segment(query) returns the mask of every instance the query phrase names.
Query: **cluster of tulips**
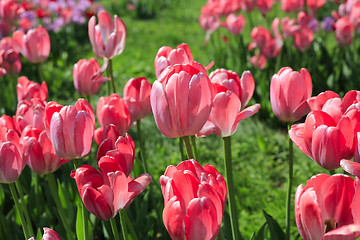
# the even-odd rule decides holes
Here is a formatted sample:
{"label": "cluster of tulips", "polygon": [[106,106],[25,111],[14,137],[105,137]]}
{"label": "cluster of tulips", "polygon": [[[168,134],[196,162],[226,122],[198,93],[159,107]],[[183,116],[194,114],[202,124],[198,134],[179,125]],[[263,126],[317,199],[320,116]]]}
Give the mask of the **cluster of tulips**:
{"label": "cluster of tulips", "polygon": [[[319,30],[319,24],[325,32],[334,32],[339,46],[349,46],[353,41],[355,33],[359,27],[360,13],[360,2],[355,0],[353,1],[334,1],[335,3],[323,0],[319,1],[306,0],[281,0],[281,10],[287,14],[293,12],[297,12],[297,17],[292,19],[288,16],[281,18],[277,17],[273,19],[272,26],[272,32],[263,26],[252,26],[253,24],[249,12],[253,11],[255,5],[264,16],[271,10],[277,1],[247,0],[209,0],[201,10],[201,14],[199,18],[200,25],[206,32],[205,44],[209,41],[211,34],[217,30],[220,26],[225,27],[232,35],[240,35],[243,31],[245,27],[245,18],[242,12],[247,12],[251,30],[251,42],[248,47],[249,50],[258,49],[250,60],[253,65],[260,69],[264,69],[268,59],[277,57],[285,41],[292,39],[293,45],[300,51],[304,51],[310,48],[314,40],[314,36]],[[321,25],[316,17],[316,13],[326,4],[337,4],[337,11],[333,10],[332,15],[320,20]]]}

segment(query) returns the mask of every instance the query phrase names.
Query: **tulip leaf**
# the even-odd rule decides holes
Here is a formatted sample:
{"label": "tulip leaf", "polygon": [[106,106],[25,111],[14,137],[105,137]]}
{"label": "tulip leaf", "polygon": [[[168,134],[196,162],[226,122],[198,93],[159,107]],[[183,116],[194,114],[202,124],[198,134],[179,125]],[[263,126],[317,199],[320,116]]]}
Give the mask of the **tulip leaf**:
{"label": "tulip leaf", "polygon": [[273,217],[266,213],[267,212],[263,210],[263,213],[266,219],[266,221],[268,228],[269,229],[271,238],[269,239],[276,240],[284,240],[286,239],[285,234],[278,223]]}
{"label": "tulip leaf", "polygon": [[252,233],[251,240],[264,240],[265,238],[265,231],[268,223],[266,221],[259,230],[257,234],[256,235],[254,231],[253,235]]}
{"label": "tulip leaf", "polygon": [[77,207],[76,224],[76,231],[77,239],[84,239],[83,225],[82,210],[82,204],[78,202]]}
{"label": "tulip leaf", "polygon": [[43,234],[42,236],[42,232],[40,228],[38,228],[36,236],[36,240],[42,240]]}

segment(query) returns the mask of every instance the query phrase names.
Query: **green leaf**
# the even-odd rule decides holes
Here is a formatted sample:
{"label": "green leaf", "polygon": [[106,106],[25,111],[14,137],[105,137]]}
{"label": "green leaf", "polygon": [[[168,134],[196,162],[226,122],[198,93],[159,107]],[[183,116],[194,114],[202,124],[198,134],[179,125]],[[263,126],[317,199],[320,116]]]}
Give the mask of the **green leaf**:
{"label": "green leaf", "polygon": [[278,223],[273,217],[268,214],[263,210],[263,213],[266,219],[266,222],[268,226],[269,232],[270,230],[270,235],[272,240],[284,240],[286,239],[285,234]]}
{"label": "green leaf", "polygon": [[77,209],[76,224],[76,231],[77,239],[84,239],[83,225],[82,210],[83,206],[81,202],[80,204],[78,201],[77,205]]}
{"label": "green leaf", "polygon": [[42,236],[42,232],[40,228],[39,227],[36,235],[36,240],[42,240],[43,234]]}

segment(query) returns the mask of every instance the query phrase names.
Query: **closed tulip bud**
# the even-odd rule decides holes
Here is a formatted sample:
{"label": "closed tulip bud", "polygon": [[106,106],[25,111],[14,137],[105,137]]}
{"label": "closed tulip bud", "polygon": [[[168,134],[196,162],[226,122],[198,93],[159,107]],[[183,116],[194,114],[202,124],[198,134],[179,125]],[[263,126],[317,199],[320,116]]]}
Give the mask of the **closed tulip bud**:
{"label": "closed tulip bud", "polygon": [[123,92],[123,97],[125,101],[125,104],[131,117],[132,122],[139,120],[147,116],[151,113],[150,96],[152,84],[144,77],[139,77],[135,79],[132,78],[126,83]]}
{"label": "closed tulip bud", "polygon": [[50,102],[46,105],[45,114],[45,121],[46,131],[57,155],[62,158],[67,159],[82,158],[86,156],[90,153],[93,138],[95,129],[95,119],[93,110],[90,104],[83,99],[79,99],[74,106],[63,106],[55,102]]}
{"label": "closed tulip bud", "polygon": [[131,117],[125,104],[125,101],[118,94],[112,94],[108,97],[101,97],[98,102],[97,107],[96,115],[100,126],[104,129],[106,125],[112,124],[116,126],[117,129],[122,137],[129,130],[131,123]]}
{"label": "closed tulip bud", "polygon": [[102,75],[105,69],[101,69],[100,65],[96,59],[92,58],[90,60],[82,59],[75,64],[73,68],[73,77],[75,89],[81,94],[89,96],[92,95],[97,94],[102,84],[110,79],[105,77],[100,76]]}
{"label": "closed tulip bud", "polygon": [[96,26],[96,17],[93,15],[89,21],[88,28],[89,38],[91,42],[93,51],[95,55],[99,58],[104,58],[111,59],[119,55],[123,52],[125,46],[126,34],[126,29],[124,23],[116,14],[113,21],[112,17],[106,12],[102,11],[97,14],[99,22]]}
{"label": "closed tulip bud", "polygon": [[212,86],[204,68],[199,65],[183,65],[179,64],[170,66],[164,70],[164,71],[154,83],[151,92],[151,105],[157,127],[165,136],[173,138],[194,135],[199,132],[204,125],[208,118],[212,107]]}
{"label": "closed tulip bud", "polygon": [[17,91],[18,102],[19,102],[23,100],[29,100],[29,101],[34,98],[38,98],[42,101],[46,101],[47,100],[48,90],[47,85],[44,81],[41,85],[39,83],[32,81],[30,81],[27,77],[23,76],[18,78]]}
{"label": "closed tulip bud", "polygon": [[310,111],[309,107],[306,100],[311,97],[312,91],[312,84],[311,77],[309,73],[306,69],[302,68],[300,72],[294,71],[289,67],[284,67],[276,74],[272,77],[270,87],[270,98],[273,111],[276,117],[277,117],[282,121],[289,122],[293,122],[298,120]]}
{"label": "closed tulip bud", "polygon": [[50,51],[50,40],[49,35],[46,29],[41,26],[40,27],[29,30],[26,35],[25,33],[19,30],[13,33],[13,39],[16,46],[19,50],[26,58],[26,59],[32,63],[37,63],[44,62],[48,58]]}
{"label": "closed tulip bud", "polygon": [[300,185],[297,189],[295,196],[295,217],[298,230],[301,236],[304,240],[319,239],[337,239],[341,240],[352,239],[357,239],[360,235],[360,217],[359,213],[360,195],[359,181],[345,175],[338,174],[331,176],[324,174],[319,174],[308,180],[306,186]]}
{"label": "closed tulip bud", "polygon": [[182,162],[177,166],[168,166],[163,176],[160,177],[161,188],[164,199],[163,222],[172,239],[185,239],[189,240],[202,239],[215,239],[219,231],[225,206],[227,192],[225,180],[213,166],[207,164],[203,167],[193,159]]}

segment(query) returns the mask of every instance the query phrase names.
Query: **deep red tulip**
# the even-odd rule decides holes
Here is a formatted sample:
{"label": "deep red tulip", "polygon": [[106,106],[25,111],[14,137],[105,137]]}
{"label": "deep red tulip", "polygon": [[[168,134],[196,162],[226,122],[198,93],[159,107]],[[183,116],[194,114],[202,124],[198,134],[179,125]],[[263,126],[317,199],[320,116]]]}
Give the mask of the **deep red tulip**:
{"label": "deep red tulip", "polygon": [[219,231],[225,206],[227,192],[225,180],[213,166],[207,164],[203,167],[193,159],[182,162],[177,166],[172,165],[168,166],[163,176],[159,177],[164,200],[163,220],[166,228],[172,239],[185,239],[189,240],[200,239],[215,239]]}
{"label": "deep red tulip", "polygon": [[116,15],[114,17],[114,21],[112,18],[107,12],[102,11],[97,14],[99,22],[96,26],[96,17],[92,16],[90,20],[89,19],[88,30],[89,36],[94,54],[99,58],[104,58],[111,59],[121,54],[125,47],[126,34],[126,30],[124,22]]}
{"label": "deep red tulip", "polygon": [[98,102],[97,109],[96,113],[99,124],[104,129],[106,125],[112,124],[115,125],[119,132],[123,136],[129,130],[131,123],[131,117],[125,104],[125,101],[118,94],[112,94],[108,97],[101,97]]}
{"label": "deep red tulip", "polygon": [[45,102],[38,98],[33,98],[30,100],[24,100],[18,103],[16,114],[14,118],[16,127],[20,134],[22,132],[25,127],[29,125],[36,128],[40,130],[45,130],[44,120],[45,118],[45,110],[46,102]]}
{"label": "deep red tulip", "polygon": [[93,58],[89,59],[91,60],[81,59],[75,64],[73,68],[73,74],[74,86],[77,91],[81,94],[89,96],[92,95],[97,94],[102,84],[109,80],[109,78],[101,76],[105,69],[101,68],[97,60]]}
{"label": "deep red tulip", "polygon": [[49,35],[46,29],[41,26],[30,30],[25,34],[20,30],[14,32],[13,37],[16,46],[19,50],[26,58],[26,59],[32,63],[37,63],[44,62],[48,58],[50,51],[50,40]]}
{"label": "deep red tulip", "polygon": [[301,236],[305,240],[319,239],[328,240],[332,239],[343,240],[348,240],[357,239],[360,235],[360,217],[359,213],[360,195],[359,179],[355,180],[348,176],[338,174],[331,176],[324,174],[320,174],[308,180],[306,186],[300,185],[297,189],[295,197],[295,217],[298,230]]}
{"label": "deep red tulip", "polygon": [[240,13],[237,17],[235,14],[231,14],[227,16],[225,22],[225,26],[231,34],[236,35],[238,35],[242,33],[245,26],[245,17],[241,14]]}
{"label": "deep red tulip", "polygon": [[116,216],[118,211],[128,207],[135,197],[139,194],[150,184],[151,176],[147,174],[144,174],[133,180],[127,178],[123,172],[119,171],[106,173],[108,175],[101,175],[101,173],[89,165],[83,165],[71,173],[71,177],[76,180],[77,185],[80,196],[86,208],[97,217],[105,221]]}
{"label": "deep red tulip", "polygon": [[83,158],[90,153],[94,132],[95,119],[93,110],[90,104],[83,99],[79,99],[74,106],[63,106],[55,102],[50,102],[46,105],[45,114],[45,125],[48,136],[53,145],[55,151],[58,156],[65,159]]}
{"label": "deep red tulip", "polygon": [[139,120],[147,116],[151,113],[150,96],[152,84],[144,77],[139,77],[137,78],[132,78],[125,84],[123,92],[123,97],[125,101],[125,104],[131,117],[132,122]]}
{"label": "deep red tulip", "polygon": [[306,100],[311,97],[312,91],[312,84],[311,77],[309,73],[306,69],[302,68],[300,72],[294,71],[289,67],[283,67],[278,73],[273,76],[271,81],[270,88],[270,98],[273,111],[275,115],[282,121],[289,122],[293,122],[298,120],[310,111],[310,109]]}
{"label": "deep red tulip", "polygon": [[174,138],[193,135],[199,132],[209,117],[212,105],[212,86],[204,68],[202,66],[196,67],[187,64],[183,65],[178,64],[170,66],[166,69],[154,83],[151,92],[151,105],[157,127],[165,136]]}
{"label": "deep red tulip", "polygon": [[18,102],[22,101],[23,100],[27,100],[31,101],[32,98],[37,98],[41,100],[41,101],[45,101],[47,100],[48,90],[47,85],[44,81],[41,85],[39,83],[32,81],[30,81],[27,77],[23,76],[18,78],[17,90],[17,94]]}

